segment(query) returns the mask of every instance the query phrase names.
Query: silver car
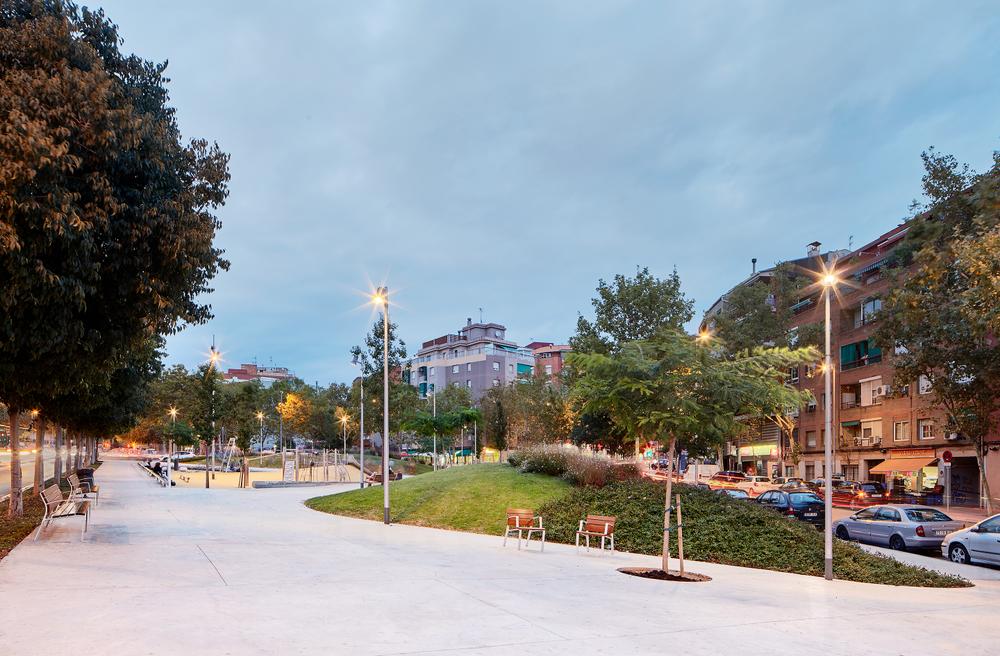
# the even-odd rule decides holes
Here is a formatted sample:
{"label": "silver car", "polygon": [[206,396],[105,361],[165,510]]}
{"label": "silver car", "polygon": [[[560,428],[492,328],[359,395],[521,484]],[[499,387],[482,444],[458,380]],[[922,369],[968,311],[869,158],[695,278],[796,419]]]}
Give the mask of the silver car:
{"label": "silver car", "polygon": [[969,528],[951,533],[945,537],[941,545],[942,555],[957,563],[986,563],[1000,565],[1000,513],[976,524]]}
{"label": "silver car", "polygon": [[964,527],[964,522],[954,520],[939,510],[931,507],[915,505],[888,504],[868,507],[844,519],[834,522],[833,527],[834,533],[839,539],[852,540],[889,547],[896,550],[917,549],[939,549],[943,541],[948,534]]}

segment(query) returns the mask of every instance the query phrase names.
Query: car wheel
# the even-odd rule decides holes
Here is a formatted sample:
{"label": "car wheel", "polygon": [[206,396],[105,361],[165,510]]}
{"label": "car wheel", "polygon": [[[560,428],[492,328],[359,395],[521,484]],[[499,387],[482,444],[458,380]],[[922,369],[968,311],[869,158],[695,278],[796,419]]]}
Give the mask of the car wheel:
{"label": "car wheel", "polygon": [[897,535],[893,535],[890,540],[889,545],[891,549],[899,551],[906,551],[907,547],[905,542],[901,536]]}
{"label": "car wheel", "polygon": [[968,552],[965,547],[959,544],[954,544],[950,546],[948,554],[950,561],[961,564],[968,564],[970,561],[970,557]]}
{"label": "car wheel", "polygon": [[846,526],[841,525],[837,527],[836,533],[836,537],[840,539],[845,541],[849,541],[850,537],[849,532]]}

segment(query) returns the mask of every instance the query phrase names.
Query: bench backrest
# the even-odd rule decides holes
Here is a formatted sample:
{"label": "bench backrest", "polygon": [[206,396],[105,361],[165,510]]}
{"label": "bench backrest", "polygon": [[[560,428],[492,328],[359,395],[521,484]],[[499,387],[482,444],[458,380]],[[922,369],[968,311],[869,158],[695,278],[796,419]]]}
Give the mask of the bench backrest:
{"label": "bench backrest", "polygon": [[61,489],[56,485],[51,485],[43,490],[43,499],[46,506],[55,506],[63,502],[63,497]]}
{"label": "bench backrest", "polygon": [[506,513],[507,515],[507,523],[508,527],[530,527],[534,522],[534,512],[529,509],[524,509],[508,508]]}
{"label": "bench backrest", "polygon": [[605,533],[609,534],[614,533],[616,516],[587,515],[585,520],[584,527],[587,532],[601,533]]}
{"label": "bench backrest", "polygon": [[72,489],[76,489],[80,487],[80,482],[78,476],[75,474],[70,474],[66,477]]}

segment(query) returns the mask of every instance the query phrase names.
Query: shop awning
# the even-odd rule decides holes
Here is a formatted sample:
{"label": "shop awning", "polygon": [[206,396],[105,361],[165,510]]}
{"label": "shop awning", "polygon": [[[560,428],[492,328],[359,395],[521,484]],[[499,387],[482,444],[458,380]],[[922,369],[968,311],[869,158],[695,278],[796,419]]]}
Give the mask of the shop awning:
{"label": "shop awning", "polygon": [[860,421],[855,420],[853,421],[845,421],[840,424],[845,427],[849,427],[860,426]]}
{"label": "shop awning", "polygon": [[936,458],[920,457],[914,458],[892,458],[884,461],[869,470],[869,473],[874,474],[905,473],[911,473],[930,465],[934,464],[937,460]]}

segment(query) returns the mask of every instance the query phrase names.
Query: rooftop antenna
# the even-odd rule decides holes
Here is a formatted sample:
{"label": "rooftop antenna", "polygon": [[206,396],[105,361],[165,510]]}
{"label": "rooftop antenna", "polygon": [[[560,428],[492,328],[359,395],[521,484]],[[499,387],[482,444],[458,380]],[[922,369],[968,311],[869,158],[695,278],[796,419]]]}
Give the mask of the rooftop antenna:
{"label": "rooftop antenna", "polygon": [[751,263],[752,261],[752,274],[756,274],[756,268],[757,258],[752,258]]}
{"label": "rooftop antenna", "polygon": [[483,308],[481,307],[479,307],[480,321],[480,323],[483,323]]}
{"label": "rooftop antenna", "polygon": [[853,235],[850,235],[849,237],[849,241],[848,250],[851,251],[853,250]]}

